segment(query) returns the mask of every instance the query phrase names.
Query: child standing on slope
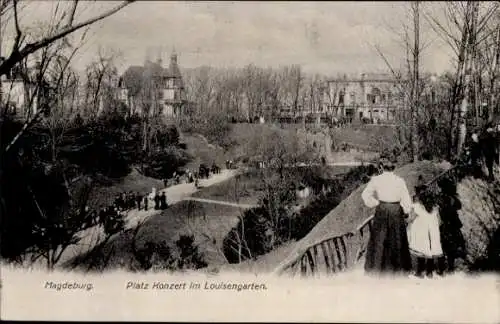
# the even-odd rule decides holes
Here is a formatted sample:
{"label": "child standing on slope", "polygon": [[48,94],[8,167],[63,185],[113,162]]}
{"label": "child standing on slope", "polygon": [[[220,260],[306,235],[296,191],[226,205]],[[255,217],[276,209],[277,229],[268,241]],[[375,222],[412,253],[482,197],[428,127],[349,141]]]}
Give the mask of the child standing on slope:
{"label": "child standing on slope", "polygon": [[409,221],[409,224],[407,229],[410,252],[417,260],[417,267],[415,275],[418,277],[424,277],[425,274],[428,277],[432,277],[435,268],[435,261],[438,261],[437,273],[442,274],[442,267],[444,262],[440,236],[440,220],[438,202],[438,198],[436,194],[417,185],[416,192],[417,199],[413,205],[413,214]]}

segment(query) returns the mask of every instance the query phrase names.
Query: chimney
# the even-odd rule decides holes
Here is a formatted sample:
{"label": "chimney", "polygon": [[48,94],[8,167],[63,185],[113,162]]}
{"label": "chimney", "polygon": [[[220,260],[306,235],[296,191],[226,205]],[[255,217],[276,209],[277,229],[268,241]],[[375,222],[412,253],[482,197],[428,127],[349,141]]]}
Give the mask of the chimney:
{"label": "chimney", "polygon": [[175,49],[171,55],[171,63],[173,64],[177,64],[177,55],[175,51]]}
{"label": "chimney", "polygon": [[160,66],[162,66],[162,51],[161,46],[158,50],[157,64]]}

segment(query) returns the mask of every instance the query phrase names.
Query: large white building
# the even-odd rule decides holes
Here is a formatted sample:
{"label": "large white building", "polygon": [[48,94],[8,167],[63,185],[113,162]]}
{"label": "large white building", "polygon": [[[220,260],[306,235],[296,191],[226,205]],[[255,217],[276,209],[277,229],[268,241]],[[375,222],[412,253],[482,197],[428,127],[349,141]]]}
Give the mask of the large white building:
{"label": "large white building", "polygon": [[349,78],[346,76],[339,78],[327,80],[328,87],[324,94],[324,110],[333,115],[339,117],[344,117],[350,120],[359,120],[368,119],[374,122],[391,121],[395,119],[397,113],[403,110],[405,99],[401,87],[402,81],[395,79],[392,75],[388,74],[364,73],[359,77]]}

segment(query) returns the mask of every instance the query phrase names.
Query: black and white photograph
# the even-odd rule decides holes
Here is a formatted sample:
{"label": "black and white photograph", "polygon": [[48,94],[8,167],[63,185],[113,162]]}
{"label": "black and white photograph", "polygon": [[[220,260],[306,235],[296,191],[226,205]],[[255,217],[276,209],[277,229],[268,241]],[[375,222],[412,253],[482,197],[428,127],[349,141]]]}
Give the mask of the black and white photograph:
{"label": "black and white photograph", "polygon": [[[69,320],[226,320],[462,322],[500,322],[500,29],[500,1],[307,2],[303,1],[168,1],[0,0],[0,138],[1,300],[0,317],[7,319],[69,319],[72,305],[80,309]],[[239,302],[264,307],[261,312],[242,307]],[[384,298],[399,302],[380,311]],[[93,299],[111,304],[94,310]],[[414,299],[421,299],[428,306],[416,307]],[[143,306],[145,318],[133,313]],[[356,294],[347,284],[362,289]]]}

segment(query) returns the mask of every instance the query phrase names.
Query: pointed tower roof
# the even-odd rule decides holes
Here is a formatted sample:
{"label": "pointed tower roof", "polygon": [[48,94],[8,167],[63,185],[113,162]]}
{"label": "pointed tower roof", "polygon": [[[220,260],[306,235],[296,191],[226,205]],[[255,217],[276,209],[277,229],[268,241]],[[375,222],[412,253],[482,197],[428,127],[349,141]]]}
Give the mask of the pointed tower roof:
{"label": "pointed tower roof", "polygon": [[172,77],[176,78],[180,78],[182,77],[178,64],[178,56],[174,49],[171,55],[170,59],[169,72],[169,76]]}

